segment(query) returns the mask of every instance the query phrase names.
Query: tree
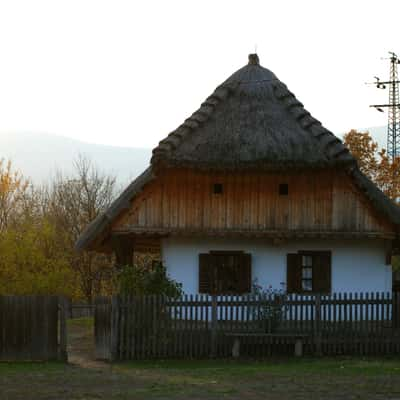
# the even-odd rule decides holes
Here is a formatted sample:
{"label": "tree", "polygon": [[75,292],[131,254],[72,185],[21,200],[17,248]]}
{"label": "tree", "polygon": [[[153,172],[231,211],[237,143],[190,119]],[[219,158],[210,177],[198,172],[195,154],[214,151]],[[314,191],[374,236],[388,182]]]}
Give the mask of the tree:
{"label": "tree", "polygon": [[369,132],[360,132],[352,130],[344,135],[344,142],[352,154],[357,160],[360,170],[374,182],[387,196],[396,201],[400,200],[400,158],[391,161],[384,149],[379,150],[377,142],[374,142]]}
{"label": "tree", "polygon": [[73,277],[66,258],[64,248],[59,246],[61,242],[53,224],[43,215],[44,203],[43,191],[37,189],[18,171],[14,171],[11,162],[1,159],[0,165],[0,294],[66,294],[71,295],[73,290]]}
{"label": "tree", "polygon": [[90,302],[93,295],[111,291],[114,283],[111,257],[91,252],[78,255],[74,250],[75,242],[87,225],[109,206],[114,196],[115,188],[115,178],[101,173],[87,158],[79,157],[75,163],[75,172],[71,177],[58,173],[51,185],[37,188],[19,173],[13,170],[11,162],[0,161],[0,293],[16,294],[61,293],[75,298],[84,297]]}
{"label": "tree", "polygon": [[38,220],[32,219],[27,219],[16,226],[10,227],[0,234],[0,294],[11,294],[15,295],[32,294],[62,294],[70,296],[74,295],[74,278],[63,248],[56,244],[61,243],[57,238],[58,234],[54,226],[43,218]]}
{"label": "tree", "polygon": [[377,171],[378,162],[377,157],[378,146],[377,142],[374,142],[372,138],[368,132],[359,132],[355,130],[351,130],[351,131],[344,135],[344,143],[349,149],[352,154],[357,160],[361,171],[371,179],[374,179],[375,175]]}
{"label": "tree", "polygon": [[101,292],[105,285],[111,285],[112,269],[111,258],[94,252],[86,252],[79,255],[73,250],[75,243],[87,225],[95,219],[99,214],[107,209],[115,195],[115,177],[101,173],[88,159],[80,156],[75,163],[75,172],[73,176],[66,177],[58,173],[49,191],[48,210],[49,215],[61,237],[65,235],[64,244],[65,251],[69,258],[69,263],[77,278],[77,282],[82,293],[88,302],[92,301],[93,295]]}
{"label": "tree", "polygon": [[21,173],[13,169],[11,161],[5,161],[4,159],[0,159],[0,232],[4,232],[9,225],[18,221],[18,216],[23,210],[22,204],[23,205],[29,185],[29,181],[23,177]]}
{"label": "tree", "polygon": [[394,200],[398,201],[400,198],[400,158],[396,158],[391,162],[386,152],[383,148],[378,154],[380,160],[375,176],[375,181],[379,188],[389,197]]}

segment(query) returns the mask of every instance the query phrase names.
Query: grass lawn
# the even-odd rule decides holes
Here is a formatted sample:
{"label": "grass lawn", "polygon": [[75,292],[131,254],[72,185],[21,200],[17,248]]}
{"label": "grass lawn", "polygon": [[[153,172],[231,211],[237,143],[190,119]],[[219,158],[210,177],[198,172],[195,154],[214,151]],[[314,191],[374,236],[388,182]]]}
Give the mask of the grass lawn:
{"label": "grass lawn", "polygon": [[262,361],[241,360],[159,361],[125,362],[112,365],[93,361],[94,348],[93,343],[93,318],[82,318],[68,321],[68,347],[71,364],[53,363],[0,363],[0,400],[86,400],[175,399],[267,399],[291,400],[296,399],[400,399],[400,359],[381,358],[371,359],[332,358],[308,359],[280,358]]}
{"label": "grass lawn", "polygon": [[278,359],[261,362],[220,360],[216,361],[164,361],[128,362],[111,365],[106,364],[101,368],[86,368],[56,363],[16,363],[0,364],[0,400],[29,399],[35,400],[50,399],[70,400],[113,399],[217,399],[221,398],[238,399],[369,399],[400,399],[400,360],[392,359],[338,359]]}

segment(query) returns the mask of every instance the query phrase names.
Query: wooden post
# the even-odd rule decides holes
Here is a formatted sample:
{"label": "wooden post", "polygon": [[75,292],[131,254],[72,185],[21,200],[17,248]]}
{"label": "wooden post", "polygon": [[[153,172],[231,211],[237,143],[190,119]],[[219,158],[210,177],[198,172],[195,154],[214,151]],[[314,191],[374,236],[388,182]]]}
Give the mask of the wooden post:
{"label": "wooden post", "polygon": [[232,349],[232,357],[234,358],[238,358],[240,355],[240,340],[237,336],[235,339],[234,337],[234,343]]}
{"label": "wooden post", "polygon": [[216,295],[212,295],[212,299],[211,301],[212,305],[211,314],[211,356],[212,358],[216,357],[217,332],[217,325],[218,321],[217,310],[217,297]]}
{"label": "wooden post", "polygon": [[59,327],[60,331],[59,338],[59,360],[66,362],[68,361],[67,344],[67,313],[68,301],[64,296],[60,296],[58,301],[59,313]]}
{"label": "wooden post", "polygon": [[392,316],[391,314],[392,321],[392,325],[395,329],[400,327],[400,312],[399,301],[400,297],[399,294],[400,292],[396,291],[392,291]]}
{"label": "wooden post", "polygon": [[322,335],[321,328],[321,294],[316,294],[315,297],[315,317],[314,336],[316,353],[317,357],[322,355],[322,338],[321,333]]}
{"label": "wooden post", "polygon": [[118,353],[119,331],[119,299],[118,295],[113,295],[111,301],[111,341],[110,339],[111,345],[111,350],[110,355],[111,357],[110,362],[118,360]]}
{"label": "wooden post", "polygon": [[294,353],[295,357],[302,357],[303,355],[303,339],[299,337],[295,339],[295,348]]}

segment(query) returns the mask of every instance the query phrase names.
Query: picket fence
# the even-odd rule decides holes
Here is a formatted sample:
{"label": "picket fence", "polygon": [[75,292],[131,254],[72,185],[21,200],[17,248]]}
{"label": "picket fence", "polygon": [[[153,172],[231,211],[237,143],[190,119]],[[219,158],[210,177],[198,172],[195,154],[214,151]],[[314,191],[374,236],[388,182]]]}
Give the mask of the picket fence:
{"label": "picket fence", "polygon": [[98,358],[117,360],[157,358],[189,358],[230,357],[235,333],[248,333],[241,346],[241,354],[251,357],[262,357],[274,354],[292,354],[294,343],[291,334],[303,334],[305,353],[333,355],[356,354],[360,355],[400,353],[400,293],[335,293],[330,295],[241,296],[221,296],[189,295],[176,299],[168,299],[162,296],[117,296],[96,299],[95,317],[96,354]]}

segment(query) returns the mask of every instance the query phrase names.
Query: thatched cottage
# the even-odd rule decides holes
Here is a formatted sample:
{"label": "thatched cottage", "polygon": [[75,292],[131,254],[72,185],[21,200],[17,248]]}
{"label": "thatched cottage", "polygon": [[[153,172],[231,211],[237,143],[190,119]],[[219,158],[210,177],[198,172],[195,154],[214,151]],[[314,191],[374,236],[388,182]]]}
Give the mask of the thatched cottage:
{"label": "thatched cottage", "polygon": [[76,249],[115,252],[117,263],[121,265],[132,263],[134,252],[149,251],[158,253],[171,277],[182,283],[185,293],[248,293],[255,278],[261,284],[278,288],[284,285],[289,292],[390,291],[392,286],[391,256],[394,243],[399,233],[400,209],[360,172],[356,161],[339,139],[310,114],[274,73],[259,65],[258,55],[251,54],[247,65],[237,71],[216,89],[192,116],[160,142],[154,150],[150,167],[134,180],[108,210],[89,225],[77,243]]}

